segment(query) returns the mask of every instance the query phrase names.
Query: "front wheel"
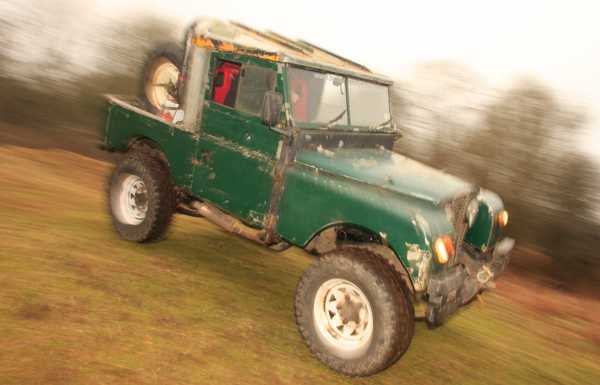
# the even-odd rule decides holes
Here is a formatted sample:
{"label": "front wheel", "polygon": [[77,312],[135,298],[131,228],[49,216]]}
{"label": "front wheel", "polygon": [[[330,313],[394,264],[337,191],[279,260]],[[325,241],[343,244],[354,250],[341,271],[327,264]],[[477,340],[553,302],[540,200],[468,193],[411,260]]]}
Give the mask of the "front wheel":
{"label": "front wheel", "polygon": [[297,288],[295,304],[296,320],[300,332],[313,354],[332,369],[351,376],[364,376],[373,374],[393,364],[408,348],[414,332],[414,312],[408,291],[394,269],[385,259],[364,249],[343,248],[326,254],[305,272]]}
{"label": "front wheel", "polygon": [[174,210],[174,204],[173,191],[167,167],[158,159],[147,153],[137,151],[127,155],[117,166],[110,179],[109,186],[109,210],[115,227],[120,236],[130,241],[141,242],[153,241],[163,237],[170,223]]}

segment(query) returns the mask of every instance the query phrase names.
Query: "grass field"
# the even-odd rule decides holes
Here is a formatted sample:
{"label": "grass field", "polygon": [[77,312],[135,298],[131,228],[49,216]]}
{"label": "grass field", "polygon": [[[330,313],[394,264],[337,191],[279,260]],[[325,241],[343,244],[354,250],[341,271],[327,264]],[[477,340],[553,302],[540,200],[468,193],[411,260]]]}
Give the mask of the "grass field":
{"label": "grass field", "polygon": [[303,270],[311,263],[311,257],[294,248],[279,254],[230,235],[203,220],[177,216],[167,240],[145,246],[121,241],[112,229],[105,207],[105,180],[111,165],[65,151],[0,145],[0,385],[19,384],[330,384],[600,384],[599,301],[563,293],[522,279],[509,272],[496,289],[457,314],[443,327],[430,331],[419,321],[413,342],[405,356],[390,369],[367,379],[348,379],[329,370],[312,357],[301,340],[294,323],[292,305],[295,286]]}

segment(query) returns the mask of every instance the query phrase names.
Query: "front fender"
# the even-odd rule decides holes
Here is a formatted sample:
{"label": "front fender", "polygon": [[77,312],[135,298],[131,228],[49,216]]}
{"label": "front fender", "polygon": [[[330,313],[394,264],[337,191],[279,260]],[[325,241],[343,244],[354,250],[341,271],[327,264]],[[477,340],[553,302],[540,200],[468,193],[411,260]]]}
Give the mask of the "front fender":
{"label": "front fender", "polygon": [[303,247],[322,229],[336,223],[348,223],[365,228],[379,235],[395,253],[409,273],[417,291],[424,289],[431,266],[431,241],[437,234],[451,233],[452,229],[444,214],[433,203],[397,193],[348,178],[324,172],[315,168],[296,163],[287,169],[284,190],[279,207],[279,220],[277,226],[277,231],[281,237],[294,244]]}
{"label": "front fender", "polygon": [[479,210],[473,226],[469,229],[465,236],[465,242],[469,244],[476,249],[484,252],[494,245],[499,236],[499,227],[497,224],[497,215],[504,207],[502,200],[498,195],[491,191],[482,189],[477,198],[479,202]]}

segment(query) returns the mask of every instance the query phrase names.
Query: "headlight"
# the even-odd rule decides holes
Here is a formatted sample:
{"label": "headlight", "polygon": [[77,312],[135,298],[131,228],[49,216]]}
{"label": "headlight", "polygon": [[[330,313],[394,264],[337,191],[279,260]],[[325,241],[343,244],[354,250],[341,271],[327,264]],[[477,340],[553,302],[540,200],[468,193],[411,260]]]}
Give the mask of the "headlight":
{"label": "headlight", "polygon": [[505,227],[508,223],[508,218],[509,220],[508,212],[505,210],[503,210],[499,212],[498,217],[498,222],[501,227]]}
{"label": "headlight", "polygon": [[478,213],[479,207],[479,201],[476,199],[472,199],[467,208],[467,217],[469,228],[473,225],[476,219]]}
{"label": "headlight", "polygon": [[450,258],[454,255],[454,246],[452,240],[449,236],[445,235],[436,239],[434,245],[434,249],[436,254],[437,260],[440,264],[444,264],[448,262]]}

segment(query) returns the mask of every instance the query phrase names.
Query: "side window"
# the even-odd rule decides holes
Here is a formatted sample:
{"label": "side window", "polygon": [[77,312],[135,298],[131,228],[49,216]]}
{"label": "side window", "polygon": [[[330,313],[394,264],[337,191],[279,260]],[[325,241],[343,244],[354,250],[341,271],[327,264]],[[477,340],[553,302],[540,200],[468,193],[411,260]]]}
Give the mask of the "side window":
{"label": "side window", "polygon": [[234,108],[237,97],[241,65],[237,63],[227,61],[219,60],[216,67],[214,76],[212,92],[212,100],[217,103]]}
{"label": "side window", "polygon": [[240,85],[237,98],[236,108],[242,111],[255,115],[260,115],[261,113],[265,93],[275,89],[276,79],[276,71],[273,69],[261,67],[253,65],[244,65],[242,69],[240,80]]}

